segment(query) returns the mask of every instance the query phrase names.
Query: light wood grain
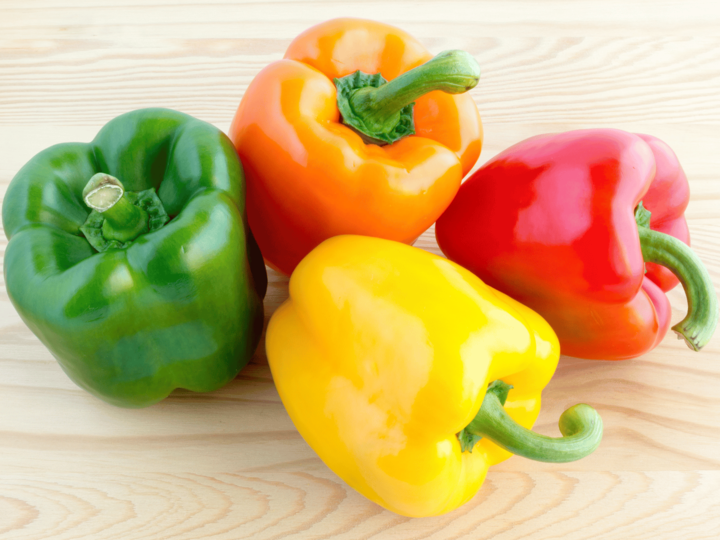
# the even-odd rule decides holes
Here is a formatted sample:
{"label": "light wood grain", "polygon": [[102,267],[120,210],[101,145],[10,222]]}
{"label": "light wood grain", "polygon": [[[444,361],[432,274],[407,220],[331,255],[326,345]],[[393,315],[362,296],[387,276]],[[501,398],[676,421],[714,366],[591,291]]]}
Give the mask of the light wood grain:
{"label": "light wood grain", "polygon": [[[537,431],[557,435],[556,419],[565,408],[581,400],[597,408],[605,421],[606,434],[599,450],[585,460],[560,466],[513,458],[493,468],[479,494],[466,506],[443,517],[411,520],[387,512],[357,494],[325,467],[294,429],[275,390],[261,345],[250,366],[226,388],[204,396],[179,390],[162,403],[144,410],[122,410],[103,403],[74,386],[14,311],[0,281],[0,539],[149,539],[326,538],[619,539],[712,539],[720,537],[720,343],[718,336],[698,355],[670,336],[653,352],[634,361],[607,363],[565,358],[546,391]],[[404,27],[434,51],[460,47],[474,54],[484,70],[479,88],[473,91],[487,129],[481,164],[506,147],[534,134],[605,125],[659,136],[675,149],[691,181],[692,200],[687,212],[694,248],[706,264],[716,285],[720,279],[720,2],[549,1],[429,2],[251,2],[215,0],[210,4],[175,1],[130,2],[99,0],[1,0],[0,5],[0,198],[15,172],[38,151],[57,142],[90,140],[105,121],[130,109],[156,105],[179,109],[227,129],[240,97],[256,72],[281,56],[292,38],[310,25],[335,16],[368,16]],[[265,318],[287,297],[287,279],[271,271]],[[681,289],[669,293],[676,321],[687,307]],[[416,244],[438,254],[431,229]]]}
{"label": "light wood grain", "polygon": [[610,539],[673,538],[680,540],[716,539],[720,531],[720,515],[716,494],[720,486],[720,471],[663,472],[495,472],[488,478],[480,495],[454,513],[436,518],[408,519],[373,506],[322,467],[307,467],[302,471],[265,471],[256,473],[104,475],[94,476],[57,474],[50,480],[39,477],[16,476],[2,479],[14,495],[0,498],[0,510],[12,517],[0,532],[9,531],[8,538],[43,538],[51,530],[53,540],[88,538],[119,538],[130,540],[153,538],[224,539],[335,538],[345,540],[384,538],[399,540],[449,538],[508,540],[574,538]]}

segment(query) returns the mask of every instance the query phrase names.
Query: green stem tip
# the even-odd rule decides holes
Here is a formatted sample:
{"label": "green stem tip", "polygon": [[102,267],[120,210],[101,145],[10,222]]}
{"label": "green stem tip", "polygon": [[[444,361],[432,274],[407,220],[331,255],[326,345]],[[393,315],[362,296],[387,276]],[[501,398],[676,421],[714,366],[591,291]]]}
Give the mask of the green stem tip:
{"label": "green stem tip", "polygon": [[686,294],[688,305],[688,311],[684,319],[672,327],[680,339],[684,339],[689,348],[697,352],[708,343],[716,329],[719,317],[718,298],[708,271],[692,249],[682,241],[670,235],[649,229],[650,212],[644,208],[641,201],[636,209],[635,214],[644,261],[661,265],[669,269],[679,280]]}
{"label": "green stem tip", "polygon": [[89,181],[83,190],[82,197],[88,207],[102,214],[105,220],[102,227],[103,236],[109,240],[116,240],[120,242],[126,242],[134,239],[142,233],[148,231],[148,213],[126,199],[123,184],[116,178],[106,173],[97,173]]}
{"label": "green stem tip", "polygon": [[466,92],[478,85],[480,70],[478,63],[469,53],[459,50],[443,51],[428,62],[406,72],[388,83],[380,74],[366,74],[359,71],[345,77],[336,79],[338,108],[343,118],[343,122],[360,134],[367,143],[376,144],[388,144],[415,133],[412,111],[415,100],[426,93],[437,90],[452,94],[458,94]]}
{"label": "green stem tip", "polygon": [[578,404],[566,410],[559,419],[559,427],[562,437],[554,438],[538,434],[519,425],[508,415],[503,406],[508,392],[513,387],[497,379],[489,385],[480,410],[473,420],[459,435],[462,449],[471,451],[477,441],[484,437],[514,454],[538,461],[560,463],[578,460],[592,453],[599,445],[602,439],[603,427],[602,419],[595,409],[585,404]]}

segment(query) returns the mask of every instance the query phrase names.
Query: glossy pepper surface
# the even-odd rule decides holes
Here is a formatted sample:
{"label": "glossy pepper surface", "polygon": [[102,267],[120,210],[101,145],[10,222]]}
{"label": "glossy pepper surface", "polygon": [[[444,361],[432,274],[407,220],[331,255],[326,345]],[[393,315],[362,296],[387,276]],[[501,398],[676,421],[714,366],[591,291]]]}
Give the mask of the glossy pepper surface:
{"label": "glossy pepper surface", "polygon": [[564,355],[611,360],[637,357],[657,346],[670,326],[671,307],[664,293],[679,283],[674,274],[681,277],[690,305],[689,316],[673,328],[696,350],[708,342],[717,321],[717,299],[706,270],[689,248],[689,233],[683,214],[689,199],[688,181],[673,151],[658,138],[609,129],[596,129],[538,136],[522,142],[500,153],[470,177],[436,225],[436,240],[445,254],[490,284],[540,313],[557,332]]}
{"label": "glossy pepper surface", "polygon": [[74,382],[102,399],[119,406],[142,407],[164,399],[175,387],[207,392],[228,383],[249,360],[259,340],[263,323],[262,299],[266,284],[265,266],[246,225],[243,172],[232,143],[219,129],[181,113],[163,109],[143,109],[123,115],[106,124],[91,143],[60,143],[37,154],[14,176],[3,202],[3,226],[9,241],[3,265],[9,297],[27,325],[51,352]]}
{"label": "glossy pepper surface", "polygon": [[580,403],[564,413],[559,425],[565,438],[553,439],[528,431],[538,416],[542,391],[555,370],[559,353],[557,338],[547,323],[536,313],[482,283],[474,274],[441,257],[397,242],[358,236],[337,236],[322,243],[299,264],[289,282],[289,299],[274,313],[267,330],[266,347],[273,378],[286,409],[302,436],[333,471],[366,497],[401,515],[426,516],[445,513],[468,501],[480,488],[489,466],[509,458],[511,452],[542,461],[570,461],[586,455],[599,444],[603,424],[593,409]]}
{"label": "glossy pepper surface", "polygon": [[362,234],[411,243],[439,217],[454,196],[464,175],[473,167],[481,151],[482,129],[479,113],[470,95],[461,94],[478,83],[479,67],[471,56],[461,51],[450,51],[433,58],[419,42],[401,30],[384,24],[360,19],[334,19],[311,28],[293,40],[283,59],[266,67],[254,79],[243,96],[229,132],[248,174],[248,220],[268,265],[289,275],[301,259],[324,239],[340,234]]}

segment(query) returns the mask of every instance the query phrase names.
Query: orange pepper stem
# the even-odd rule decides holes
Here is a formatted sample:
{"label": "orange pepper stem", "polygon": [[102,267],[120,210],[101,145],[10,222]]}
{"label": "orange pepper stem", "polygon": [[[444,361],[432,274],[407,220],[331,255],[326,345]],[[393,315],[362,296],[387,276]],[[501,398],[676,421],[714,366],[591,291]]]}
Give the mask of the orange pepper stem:
{"label": "orange pepper stem", "polygon": [[412,107],[416,99],[429,92],[437,90],[452,94],[458,94],[466,92],[478,85],[480,70],[478,63],[469,53],[459,50],[443,51],[429,61],[401,75],[388,83],[380,74],[370,75],[360,72],[335,80],[338,91],[338,107],[343,117],[343,122],[358,132],[367,142],[377,144],[391,143],[415,132],[412,114]]}
{"label": "orange pepper stem", "polygon": [[83,199],[88,207],[102,214],[105,219],[102,228],[102,234],[108,240],[116,240],[120,242],[126,242],[134,239],[140,234],[148,230],[148,215],[145,211],[129,202],[124,195],[124,187],[118,179],[108,174],[102,173],[96,173],[89,181],[83,191]]}
{"label": "orange pepper stem", "polygon": [[568,409],[560,416],[559,427],[563,437],[554,438],[538,434],[519,425],[508,415],[503,406],[507,394],[512,387],[502,381],[498,380],[490,384],[479,412],[460,435],[461,445],[465,436],[465,450],[471,451],[477,441],[485,437],[506,450],[514,454],[538,461],[560,463],[575,461],[587,456],[599,446],[603,431],[602,419],[595,409],[585,404],[578,404]]}
{"label": "orange pepper stem", "polygon": [[686,317],[672,328],[687,344],[693,351],[698,351],[706,345],[716,330],[719,316],[718,301],[711,278],[706,268],[691,248],[675,237],[649,228],[650,213],[639,203],[635,214],[643,257],[645,261],[661,265],[667,268],[677,276],[685,291],[688,304],[688,311]]}

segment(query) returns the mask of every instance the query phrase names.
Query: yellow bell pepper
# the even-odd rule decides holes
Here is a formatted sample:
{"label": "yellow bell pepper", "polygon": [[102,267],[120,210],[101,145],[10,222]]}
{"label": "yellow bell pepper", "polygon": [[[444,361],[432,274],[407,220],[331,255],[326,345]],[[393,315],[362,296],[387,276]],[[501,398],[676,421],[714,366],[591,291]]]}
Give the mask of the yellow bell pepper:
{"label": "yellow bell pepper", "polygon": [[538,314],[485,284],[470,272],[442,257],[397,242],[358,236],[338,236],[321,243],[295,268],[290,281],[290,297],[274,314],[268,326],[266,341],[268,359],[279,394],[296,428],[325,463],[351,486],[375,502],[399,514],[415,517],[437,515],[453,510],[472,498],[483,482],[489,467],[517,454],[545,461],[570,461],[588,454],[599,445],[603,423],[593,408],[580,403],[562,414],[559,425],[564,437],[555,439],[528,431],[539,414],[541,392],[555,370],[559,354],[558,340],[550,327]]}

